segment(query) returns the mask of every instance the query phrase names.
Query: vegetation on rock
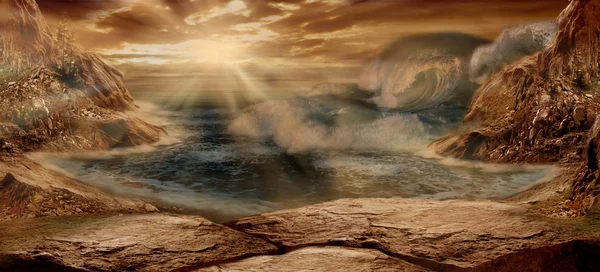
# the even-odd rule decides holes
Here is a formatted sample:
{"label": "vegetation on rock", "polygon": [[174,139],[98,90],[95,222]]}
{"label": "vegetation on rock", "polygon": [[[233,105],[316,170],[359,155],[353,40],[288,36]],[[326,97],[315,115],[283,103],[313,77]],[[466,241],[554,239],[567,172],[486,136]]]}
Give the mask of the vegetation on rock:
{"label": "vegetation on rock", "polygon": [[80,75],[82,71],[81,64],[76,55],[75,48],[75,33],[69,29],[68,18],[65,16],[63,20],[58,27],[55,37],[55,44],[56,56],[53,70],[58,78],[60,79],[68,85],[74,87],[80,87],[82,83]]}

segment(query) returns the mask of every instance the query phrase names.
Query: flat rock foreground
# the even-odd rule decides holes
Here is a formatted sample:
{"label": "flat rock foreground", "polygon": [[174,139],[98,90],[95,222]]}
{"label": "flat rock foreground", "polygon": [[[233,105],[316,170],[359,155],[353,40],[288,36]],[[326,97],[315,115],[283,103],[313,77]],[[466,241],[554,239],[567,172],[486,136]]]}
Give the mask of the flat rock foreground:
{"label": "flat rock foreground", "polygon": [[198,217],[163,214],[124,214],[36,219],[26,219],[0,224],[0,270],[57,271],[359,271],[589,271],[600,266],[600,244],[597,231],[588,231],[584,222],[570,228],[558,227],[565,224],[541,220],[530,214],[524,205],[483,201],[438,201],[391,199],[347,199],[328,203],[245,218],[223,225],[216,224]]}

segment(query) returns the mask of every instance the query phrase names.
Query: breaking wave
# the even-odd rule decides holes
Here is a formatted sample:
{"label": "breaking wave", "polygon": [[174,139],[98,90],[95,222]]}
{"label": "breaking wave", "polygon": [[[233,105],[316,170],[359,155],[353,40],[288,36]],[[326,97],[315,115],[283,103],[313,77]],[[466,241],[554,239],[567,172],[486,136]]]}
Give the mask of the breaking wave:
{"label": "breaking wave", "polygon": [[286,100],[268,101],[245,109],[229,126],[229,131],[234,135],[266,140],[272,140],[293,154],[319,150],[351,150],[374,149],[390,151],[423,149],[432,139],[440,136],[458,123],[477,86],[468,82],[468,62],[474,49],[487,41],[466,34],[448,33],[439,33],[407,37],[394,42],[375,59],[365,65],[358,85],[325,83],[316,85],[306,96]]}
{"label": "breaking wave", "polygon": [[279,146],[284,148],[290,153],[303,153],[318,150],[366,150],[370,149],[389,150],[409,150],[421,148],[427,145],[429,140],[422,137],[428,133],[428,127],[420,121],[418,115],[398,114],[387,114],[371,109],[355,105],[336,106],[324,105],[322,102],[303,98],[281,101],[270,101],[248,108],[229,125],[229,132],[235,135],[264,140],[272,140]]}
{"label": "breaking wave", "polygon": [[432,108],[444,103],[457,104],[466,107],[476,87],[468,81],[468,63],[474,49],[488,41],[466,34],[452,33],[437,33],[420,35],[403,38],[394,42],[375,59],[366,64],[360,79],[359,87],[374,91],[377,95],[373,101],[380,107],[396,109],[404,111],[417,111]]}

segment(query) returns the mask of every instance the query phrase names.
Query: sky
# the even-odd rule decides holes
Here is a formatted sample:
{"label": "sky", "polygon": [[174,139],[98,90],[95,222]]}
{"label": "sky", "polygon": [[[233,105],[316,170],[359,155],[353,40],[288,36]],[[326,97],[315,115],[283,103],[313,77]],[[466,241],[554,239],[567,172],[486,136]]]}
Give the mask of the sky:
{"label": "sky", "polygon": [[[497,36],[505,26],[529,22],[554,19],[567,4],[568,0],[430,0],[184,0],[36,0],[53,28],[65,13],[80,45],[100,54],[127,73],[168,74],[195,73],[226,66],[228,70],[239,69],[253,73],[264,72],[261,76],[265,81],[270,77],[279,77],[285,72],[290,77],[306,78],[315,77],[349,77],[351,73],[342,72],[346,68],[355,68],[397,38],[413,34],[446,31],[463,32],[491,39]],[[322,76],[324,70],[331,74]]]}

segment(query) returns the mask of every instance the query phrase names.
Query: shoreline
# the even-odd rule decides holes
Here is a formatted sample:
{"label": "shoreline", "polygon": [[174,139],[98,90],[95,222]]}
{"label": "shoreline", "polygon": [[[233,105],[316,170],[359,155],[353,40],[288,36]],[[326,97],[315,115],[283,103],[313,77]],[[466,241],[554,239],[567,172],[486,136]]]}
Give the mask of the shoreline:
{"label": "shoreline", "polygon": [[[164,146],[159,139],[158,143],[136,147],[115,149],[103,151],[90,151],[77,154],[32,153],[25,154],[23,158],[31,161],[50,171],[63,175],[80,183],[102,191],[108,195],[124,198],[135,199],[150,203],[163,211],[180,214],[204,217],[216,223],[221,223],[280,210],[299,208],[338,200],[343,198],[334,198],[327,200],[309,201],[303,205],[285,206],[278,208],[266,200],[250,203],[246,205],[258,205],[256,214],[240,211],[227,212],[217,207],[207,208],[211,205],[225,205],[244,206],[245,202],[210,199],[216,197],[209,194],[205,195],[192,191],[179,193],[174,191],[147,192],[148,188],[161,189],[150,183],[146,183],[133,176],[121,176],[130,181],[123,184],[112,182],[112,178],[106,181],[95,180],[88,177],[78,176],[81,172],[75,170],[75,174],[51,161],[65,156],[80,159],[109,159],[113,157],[133,153],[150,153]],[[511,173],[515,171],[523,172],[542,171],[545,175],[510,193],[503,192],[503,196],[483,197],[450,197],[446,196],[434,197],[421,196],[407,197],[393,196],[380,198],[389,199],[414,199],[444,201],[450,200],[491,201],[505,202],[536,188],[545,187],[559,177],[564,176],[568,168],[549,165],[530,165],[498,164],[473,161],[460,161],[450,157],[424,155],[425,152],[418,152],[413,155],[429,160],[433,163],[447,166],[481,170],[486,173],[494,174]],[[185,204],[185,199],[196,197],[204,199],[201,203],[191,203]],[[90,174],[96,173],[93,177],[102,176],[101,171],[86,172]],[[370,198],[379,196],[363,196],[358,198]],[[179,140],[177,144],[184,144]],[[265,201],[265,204],[258,204]],[[252,210],[252,206],[247,209]]]}

